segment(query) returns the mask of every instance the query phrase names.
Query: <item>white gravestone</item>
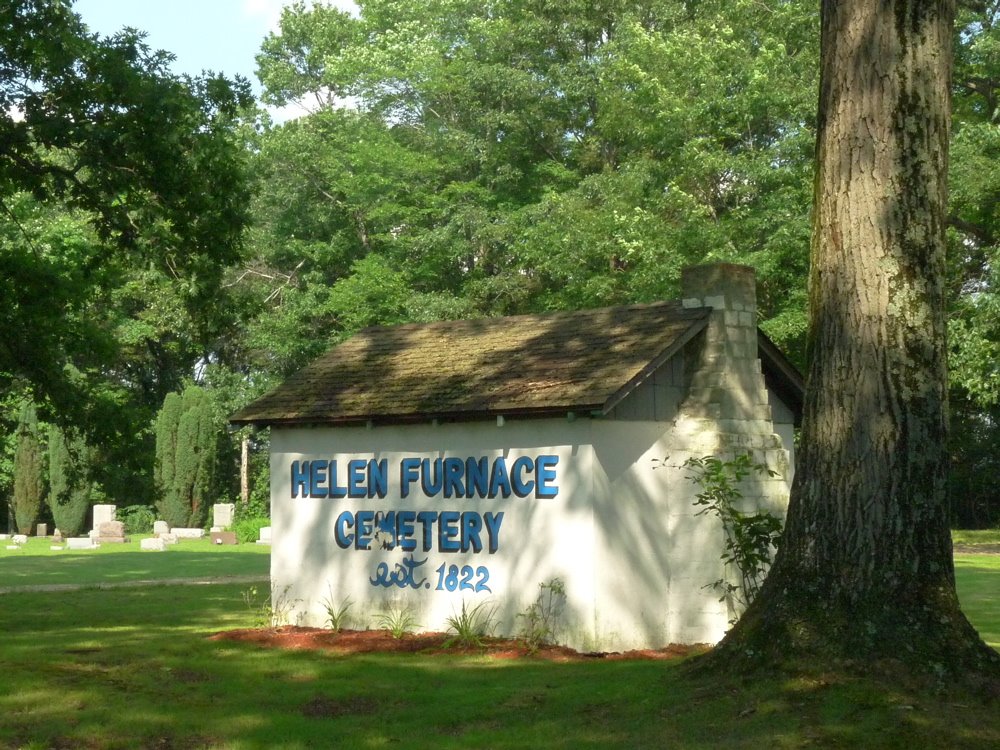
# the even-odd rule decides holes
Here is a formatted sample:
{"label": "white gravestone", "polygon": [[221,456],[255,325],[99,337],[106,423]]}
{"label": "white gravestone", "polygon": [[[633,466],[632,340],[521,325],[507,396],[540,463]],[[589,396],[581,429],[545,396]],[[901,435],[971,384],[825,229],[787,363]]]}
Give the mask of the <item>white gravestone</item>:
{"label": "white gravestone", "polygon": [[153,534],[156,536],[161,536],[170,532],[169,524],[165,521],[160,520],[158,521],[154,521],[153,528]]}
{"label": "white gravestone", "polygon": [[272,527],[270,526],[261,527],[259,534],[259,538],[257,541],[258,544],[263,544],[270,545],[272,537],[271,535]]}
{"label": "white gravestone", "polygon": [[72,538],[66,538],[65,543],[66,549],[73,550],[83,550],[96,549],[97,546],[90,537],[80,537]]}
{"label": "white gravestone", "polygon": [[155,538],[147,538],[140,540],[140,550],[159,551],[165,551],[166,547],[165,539],[153,537]]}
{"label": "white gravestone", "polygon": [[116,506],[111,504],[98,504],[93,506],[93,529],[98,530],[102,523],[116,520]]}
{"label": "white gravestone", "polygon": [[205,533],[204,529],[198,528],[173,528],[172,533],[179,539],[199,539],[204,537]]}
{"label": "white gravestone", "polygon": [[227,530],[233,525],[235,510],[235,504],[230,503],[218,504],[213,505],[213,527],[217,527],[218,530]]}

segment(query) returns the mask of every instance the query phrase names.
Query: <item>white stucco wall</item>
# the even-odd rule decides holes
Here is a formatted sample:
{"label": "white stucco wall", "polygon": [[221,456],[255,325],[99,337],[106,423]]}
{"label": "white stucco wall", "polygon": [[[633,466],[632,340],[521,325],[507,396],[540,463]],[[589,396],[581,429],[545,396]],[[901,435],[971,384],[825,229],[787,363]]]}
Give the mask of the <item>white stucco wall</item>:
{"label": "white stucco wall", "polygon": [[[706,584],[721,577],[721,529],[713,518],[696,516],[692,503],[695,489],[680,466],[687,457],[670,422],[612,421],[583,418],[471,423],[364,428],[284,428],[272,430],[272,578],[276,596],[294,604],[288,615],[293,623],[324,626],[324,600],[354,601],[352,627],[375,627],[375,613],[405,606],[424,630],[447,630],[447,617],[483,600],[496,607],[497,634],[516,634],[522,624],[517,617],[538,596],[540,584],[558,577],[565,583],[567,600],[558,640],[581,650],[616,650],[662,646],[674,642],[714,642],[724,634],[730,614]],[[555,498],[460,498],[428,497],[418,490],[401,498],[399,468],[403,458],[506,457],[508,467],[518,456],[556,455]],[[482,551],[443,552],[435,535],[430,549],[425,551],[419,525],[413,538],[420,540],[415,551],[343,548],[336,543],[338,516],[363,511],[503,512],[495,552],[489,552],[484,534]],[[385,498],[340,498],[292,497],[291,462],[336,460],[341,468],[351,459],[387,460],[389,480]],[[468,567],[468,585],[484,584],[491,590],[447,590],[446,574],[450,566]],[[404,559],[419,563],[411,579],[392,579]],[[379,563],[388,586],[370,583],[379,577]]]}

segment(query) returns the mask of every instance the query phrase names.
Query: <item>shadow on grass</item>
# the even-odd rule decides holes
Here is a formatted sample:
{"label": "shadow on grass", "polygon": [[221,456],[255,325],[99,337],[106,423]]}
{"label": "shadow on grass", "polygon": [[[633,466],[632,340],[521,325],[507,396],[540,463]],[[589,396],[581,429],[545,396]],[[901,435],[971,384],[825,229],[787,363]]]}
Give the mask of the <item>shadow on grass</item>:
{"label": "shadow on grass", "polygon": [[281,748],[390,746],[452,748],[761,747],[981,747],[1000,746],[1000,720],[994,707],[907,693],[905,689],[832,675],[744,683],[737,675],[724,681],[689,677],[675,663],[632,661],[561,663],[492,660],[481,657],[381,655],[342,657],[316,652],[281,652],[208,639],[214,631],[251,626],[252,615],[243,601],[244,586],[222,585],[11,594],[0,599],[0,671],[6,688],[0,693],[0,746],[118,748],[153,747]]}

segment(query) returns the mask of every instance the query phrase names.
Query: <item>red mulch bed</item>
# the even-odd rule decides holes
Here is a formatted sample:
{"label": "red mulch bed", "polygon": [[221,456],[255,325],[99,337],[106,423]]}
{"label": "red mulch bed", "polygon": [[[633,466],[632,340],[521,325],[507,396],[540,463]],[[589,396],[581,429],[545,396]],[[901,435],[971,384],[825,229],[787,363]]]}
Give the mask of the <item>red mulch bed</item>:
{"label": "red mulch bed", "polygon": [[388,630],[369,630],[363,631],[343,630],[339,632],[317,628],[285,626],[278,628],[249,629],[225,631],[213,635],[210,639],[250,643],[265,648],[300,650],[318,650],[341,654],[386,653],[418,653],[426,655],[485,654],[498,659],[518,659],[529,658],[562,662],[601,660],[673,659],[704,652],[710,647],[704,644],[690,645],[674,644],[664,648],[607,653],[582,653],[563,646],[543,646],[533,653],[520,639],[486,638],[482,648],[464,648],[457,645],[445,646],[451,635],[437,632],[409,634],[397,639]]}

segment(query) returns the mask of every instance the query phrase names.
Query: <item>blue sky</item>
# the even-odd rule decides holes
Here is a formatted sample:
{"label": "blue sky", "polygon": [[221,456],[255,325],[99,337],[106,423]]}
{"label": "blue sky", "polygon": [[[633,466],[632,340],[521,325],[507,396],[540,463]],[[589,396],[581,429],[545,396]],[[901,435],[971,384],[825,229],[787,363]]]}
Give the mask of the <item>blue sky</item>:
{"label": "blue sky", "polygon": [[[108,36],[128,25],[148,33],[147,40],[151,47],[172,52],[177,58],[173,66],[175,72],[195,75],[207,69],[233,76],[239,74],[247,77],[258,91],[255,57],[265,36],[272,31],[276,31],[281,8],[291,0],[76,0],[72,6],[92,31]],[[329,4],[344,8],[353,7],[352,0],[335,0]]]}

